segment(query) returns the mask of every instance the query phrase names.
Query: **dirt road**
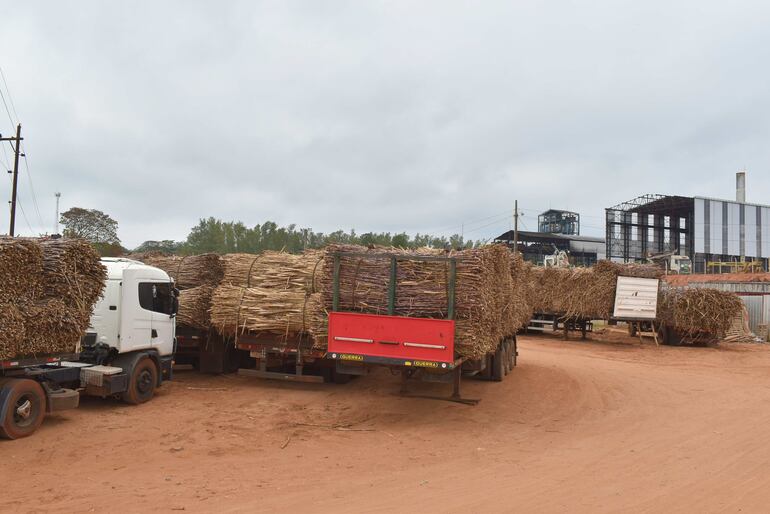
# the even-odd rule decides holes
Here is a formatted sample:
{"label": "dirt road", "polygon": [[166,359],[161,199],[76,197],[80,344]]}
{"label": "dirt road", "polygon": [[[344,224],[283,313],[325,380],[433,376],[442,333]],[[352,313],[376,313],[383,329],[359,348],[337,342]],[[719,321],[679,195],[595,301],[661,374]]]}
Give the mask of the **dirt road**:
{"label": "dirt road", "polygon": [[546,337],[520,339],[519,367],[502,383],[466,381],[465,396],[482,398],[478,407],[397,396],[398,380],[385,372],[360,378],[346,385],[300,385],[228,376],[209,377],[183,371],[149,404],[133,408],[116,402],[87,399],[81,409],[50,417],[38,433],[26,440],[0,442],[1,511],[18,512],[55,510],[60,512],[241,511],[390,512],[403,507],[413,511],[496,512],[738,512],[767,512],[770,489],[770,346],[732,345],[719,348],[660,348],[632,343],[566,342]]}

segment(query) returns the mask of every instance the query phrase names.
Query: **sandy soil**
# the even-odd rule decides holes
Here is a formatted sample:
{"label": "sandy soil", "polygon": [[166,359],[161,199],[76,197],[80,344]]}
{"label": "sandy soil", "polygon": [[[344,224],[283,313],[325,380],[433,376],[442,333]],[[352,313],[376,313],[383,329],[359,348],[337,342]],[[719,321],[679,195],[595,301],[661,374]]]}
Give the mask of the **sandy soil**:
{"label": "sandy soil", "polygon": [[[134,408],[112,401],[86,399],[81,409],[49,417],[37,434],[24,440],[0,442],[1,511],[40,512],[248,511],[389,512],[405,507],[412,511],[497,512],[738,512],[766,512],[770,497],[770,346],[732,345],[719,348],[659,348],[624,337],[623,343],[564,341],[548,336],[521,337],[519,366],[502,384],[467,380],[464,395],[483,399],[477,406],[397,396],[398,380],[386,372],[360,378],[346,385],[293,384],[230,376],[205,376],[183,371],[148,404]],[[413,391],[441,393],[444,386],[415,384]]]}

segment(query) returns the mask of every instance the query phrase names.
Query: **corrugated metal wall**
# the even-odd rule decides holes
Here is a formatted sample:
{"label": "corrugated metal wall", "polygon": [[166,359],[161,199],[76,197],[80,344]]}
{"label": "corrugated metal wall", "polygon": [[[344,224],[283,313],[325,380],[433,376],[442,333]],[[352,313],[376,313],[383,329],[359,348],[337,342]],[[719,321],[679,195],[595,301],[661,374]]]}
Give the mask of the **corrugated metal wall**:
{"label": "corrugated metal wall", "polygon": [[744,304],[747,308],[749,317],[749,324],[751,329],[755,334],[758,333],[759,325],[764,323],[764,307],[765,299],[769,299],[770,296],[749,296],[739,295]]}
{"label": "corrugated metal wall", "polygon": [[764,283],[714,282],[712,283],[691,283],[688,287],[711,288],[736,293],[746,305],[749,315],[749,324],[754,334],[758,333],[760,324],[766,324],[770,323],[770,283]]}

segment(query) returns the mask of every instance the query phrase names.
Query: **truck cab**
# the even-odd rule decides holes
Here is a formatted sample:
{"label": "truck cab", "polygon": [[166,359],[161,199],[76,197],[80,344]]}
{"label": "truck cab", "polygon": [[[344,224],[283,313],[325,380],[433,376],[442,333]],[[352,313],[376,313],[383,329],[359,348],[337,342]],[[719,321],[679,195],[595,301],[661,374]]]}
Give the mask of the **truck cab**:
{"label": "truck cab", "polygon": [[84,345],[99,345],[108,347],[114,354],[124,354],[135,351],[152,349],[161,356],[171,356],[174,352],[176,297],[173,283],[166,272],[133,260],[122,258],[103,258],[102,263],[107,268],[108,276],[103,296],[94,308]]}
{"label": "truck cab", "polygon": [[670,258],[669,267],[668,271],[672,273],[679,274],[690,274],[692,269],[691,260],[688,256],[684,255],[672,255]]}

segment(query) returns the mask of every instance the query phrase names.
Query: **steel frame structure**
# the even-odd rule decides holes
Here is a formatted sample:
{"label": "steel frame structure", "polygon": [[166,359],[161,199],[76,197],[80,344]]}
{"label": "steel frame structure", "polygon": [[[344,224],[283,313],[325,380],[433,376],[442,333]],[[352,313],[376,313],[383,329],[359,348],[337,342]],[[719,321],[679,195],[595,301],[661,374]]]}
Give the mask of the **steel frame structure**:
{"label": "steel frame structure", "polygon": [[694,217],[694,199],[690,197],[674,196],[655,194],[646,194],[606,209],[606,250],[608,259],[626,262],[642,261],[651,255],[666,252],[673,252],[686,255],[694,259],[693,221]]}

